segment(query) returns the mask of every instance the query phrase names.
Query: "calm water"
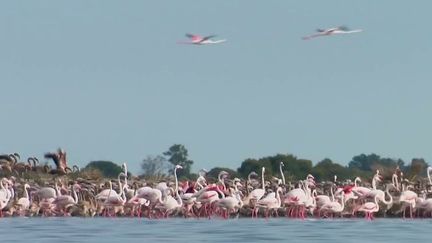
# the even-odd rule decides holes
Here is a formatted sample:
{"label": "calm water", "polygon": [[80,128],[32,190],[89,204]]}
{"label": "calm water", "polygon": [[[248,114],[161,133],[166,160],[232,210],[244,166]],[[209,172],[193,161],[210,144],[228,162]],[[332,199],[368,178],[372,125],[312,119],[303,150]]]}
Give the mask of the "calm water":
{"label": "calm water", "polygon": [[209,220],[201,219],[172,219],[158,220],[119,218],[112,219],[108,218],[0,218],[0,242],[106,242],[150,242],[154,241],[169,242],[258,242],[278,241],[303,242],[389,242],[393,243],[402,242],[412,242],[413,240],[430,241],[430,234],[432,227],[432,220],[377,219],[371,222],[362,219],[314,220],[316,219],[294,220],[283,218],[266,220],[262,219],[255,220],[243,218],[227,220],[213,219]]}

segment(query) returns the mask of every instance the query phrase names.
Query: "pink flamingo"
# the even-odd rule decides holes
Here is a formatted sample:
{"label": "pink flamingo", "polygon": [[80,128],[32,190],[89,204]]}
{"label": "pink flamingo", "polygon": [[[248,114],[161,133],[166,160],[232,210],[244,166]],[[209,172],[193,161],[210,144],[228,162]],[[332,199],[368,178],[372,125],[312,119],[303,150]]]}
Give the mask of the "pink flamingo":
{"label": "pink flamingo", "polygon": [[78,197],[76,191],[82,188],[77,184],[72,185],[72,189],[73,197],[69,195],[60,195],[56,197],[52,203],[52,204],[56,205],[56,208],[63,212],[65,216],[67,215],[66,212],[66,208],[71,205],[74,205],[78,203]]}
{"label": "pink flamingo", "polygon": [[219,208],[223,211],[222,216],[226,219],[228,218],[230,213],[235,211],[243,206],[243,203],[240,197],[240,192],[235,190],[230,194],[232,195],[218,200],[216,201],[215,206]]}
{"label": "pink flamingo", "polygon": [[24,184],[24,197],[20,198],[16,203],[16,205],[18,208],[19,213],[22,217],[25,213],[27,209],[28,210],[30,206],[30,200],[28,192],[27,188],[28,189],[31,187],[27,184],[28,183]]}
{"label": "pink flamingo", "polygon": [[181,44],[189,44],[198,45],[217,44],[222,43],[226,41],[225,39],[217,40],[212,40],[212,38],[216,37],[216,35],[204,36],[205,37],[201,36],[187,33],[186,36],[187,37],[191,40],[187,41],[181,41],[176,43]]}
{"label": "pink flamingo", "polygon": [[375,219],[374,218],[373,213],[377,212],[379,211],[378,196],[379,195],[375,196],[374,202],[367,202],[360,206],[360,208],[358,208],[358,211],[365,212],[365,218],[369,220]]}
{"label": "pink flamingo", "polygon": [[399,198],[399,202],[402,204],[403,214],[403,218],[405,218],[406,208],[409,207],[410,209],[410,218],[413,218],[413,210],[415,209],[418,196],[416,193],[410,190],[409,189],[410,186],[407,186],[406,190],[404,185],[402,185],[403,190]]}
{"label": "pink flamingo", "polygon": [[320,209],[320,211],[324,211],[326,213],[332,213],[332,218],[334,214],[339,213],[340,213],[342,217],[342,212],[344,209],[345,204],[344,203],[344,193],[342,193],[341,196],[341,202],[334,201],[324,204]]}
{"label": "pink flamingo", "polygon": [[317,29],[317,31],[318,33],[311,35],[303,37],[303,40],[309,40],[313,38],[324,36],[327,36],[341,34],[348,34],[361,32],[364,30],[358,29],[354,30],[350,30],[348,27],[344,26],[340,26],[338,27],[326,29]]}
{"label": "pink flamingo", "polygon": [[[173,212],[174,210],[182,208],[183,204],[183,202],[178,192],[178,185],[177,170],[179,169],[183,169],[183,167],[179,165],[176,165],[174,169],[175,183],[175,193],[172,194],[175,194],[177,198],[175,198],[171,195],[167,195],[163,203],[155,206],[157,207],[154,208],[157,208],[162,211],[165,217],[168,217],[169,213]],[[172,191],[171,187],[170,189],[167,189]]]}
{"label": "pink flamingo", "polygon": [[[265,171],[265,167],[262,167],[261,175],[262,183],[262,188],[259,188],[255,189],[251,192],[249,194],[243,201],[243,204],[246,205],[250,205],[251,201],[253,201],[255,202],[261,199],[264,195],[266,191],[265,190],[265,182],[264,177]],[[255,207],[252,211],[252,217],[254,217]],[[256,217],[258,216],[256,215],[255,215]]]}
{"label": "pink flamingo", "polygon": [[258,212],[259,208],[264,208],[265,210],[265,217],[268,218],[270,210],[274,211],[277,217],[278,215],[277,211],[281,206],[281,200],[280,193],[282,193],[282,188],[280,187],[278,187],[275,194],[275,197],[267,197],[257,201],[256,203],[255,214],[256,215],[258,215]]}

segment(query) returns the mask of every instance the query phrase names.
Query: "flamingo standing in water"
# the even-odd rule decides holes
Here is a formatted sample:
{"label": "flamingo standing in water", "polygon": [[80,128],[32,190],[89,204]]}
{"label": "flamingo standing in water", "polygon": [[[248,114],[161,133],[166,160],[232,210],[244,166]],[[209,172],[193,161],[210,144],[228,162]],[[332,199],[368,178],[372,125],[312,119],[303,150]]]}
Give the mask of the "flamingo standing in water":
{"label": "flamingo standing in water", "polygon": [[0,180],[0,188],[1,186],[0,193],[0,217],[3,217],[3,215],[2,211],[7,205],[11,197],[10,191],[6,188],[4,186],[3,181],[8,181],[6,180],[8,179],[4,178]]}
{"label": "flamingo standing in water", "polygon": [[[403,218],[405,218],[406,208],[409,207],[410,209],[410,218],[413,218],[413,211],[415,208],[418,197],[417,193],[414,192],[408,189],[412,186],[407,186],[406,189],[404,184],[402,184],[402,190],[403,190],[399,198],[399,201],[402,205],[403,214]],[[408,180],[404,179],[406,180],[405,182]]]}
{"label": "flamingo standing in water", "polygon": [[354,30],[350,30],[348,27],[344,26],[338,26],[340,27],[336,27],[327,29],[317,29],[317,31],[318,33],[303,37],[303,40],[309,40],[318,37],[334,35],[341,34],[348,34],[361,32],[364,30],[358,29]]}
{"label": "flamingo standing in water", "polygon": [[18,207],[19,214],[22,216],[25,214],[26,210],[28,210],[30,206],[30,200],[28,192],[27,188],[28,189],[31,187],[27,184],[25,184],[24,187],[24,197],[20,198],[15,205]]}
{"label": "flamingo standing in water", "polygon": [[324,211],[326,213],[332,213],[332,218],[334,214],[339,213],[341,214],[341,218],[342,216],[342,212],[344,209],[345,204],[344,203],[344,193],[342,193],[341,196],[341,201],[340,203],[336,201],[332,201],[325,204],[320,208],[320,211]]}
{"label": "flamingo standing in water", "polygon": [[[183,169],[183,167],[179,165],[176,165],[174,169],[175,185],[175,194],[177,198],[172,197],[174,196],[168,195],[162,204],[156,205],[155,209],[156,208],[162,211],[165,217],[168,217],[169,213],[173,212],[174,210],[179,209],[182,207],[183,203],[181,198],[178,192],[178,185],[177,170],[179,169]],[[171,190],[173,189],[169,189],[167,190]]]}
{"label": "flamingo standing in water", "polygon": [[213,40],[211,39],[217,36],[215,35],[203,36],[192,34],[187,33],[186,36],[187,37],[191,40],[187,41],[181,41],[177,43],[180,44],[187,44],[200,45],[217,44],[222,43],[227,41],[224,39],[217,40]]}
{"label": "flamingo standing in water", "polygon": [[367,202],[361,206],[360,207],[358,210],[358,211],[365,212],[365,218],[369,220],[375,219],[374,218],[373,213],[377,212],[379,211],[378,196],[379,195],[376,195],[374,201],[375,202]]}
{"label": "flamingo standing in water", "polygon": [[432,186],[432,182],[431,175],[432,167],[428,167],[427,170],[427,175],[429,182],[429,187]]}
{"label": "flamingo standing in water", "polygon": [[76,191],[79,189],[81,189],[80,185],[76,184],[75,183],[72,187],[72,189],[73,197],[69,195],[60,195],[56,197],[52,203],[57,206],[56,207],[56,208],[63,212],[65,216],[67,215],[66,210],[68,206],[77,204],[78,202],[78,197]]}
{"label": "flamingo standing in water", "polygon": [[281,206],[281,199],[280,195],[282,192],[282,188],[280,187],[278,187],[275,194],[275,197],[267,197],[257,201],[255,211],[255,215],[259,214],[258,213],[259,208],[264,208],[265,210],[265,217],[268,218],[270,210],[274,211],[277,217],[278,215],[277,211]]}
{"label": "flamingo standing in water", "polygon": [[[264,196],[265,192],[265,182],[264,177],[265,171],[265,167],[262,167],[262,171],[261,175],[262,181],[262,188],[259,188],[255,189],[243,200],[243,204],[245,205],[249,205],[251,201],[257,202],[259,200]],[[259,216],[253,213],[256,212],[255,207],[252,211],[252,217],[254,217],[254,216],[258,217]]]}

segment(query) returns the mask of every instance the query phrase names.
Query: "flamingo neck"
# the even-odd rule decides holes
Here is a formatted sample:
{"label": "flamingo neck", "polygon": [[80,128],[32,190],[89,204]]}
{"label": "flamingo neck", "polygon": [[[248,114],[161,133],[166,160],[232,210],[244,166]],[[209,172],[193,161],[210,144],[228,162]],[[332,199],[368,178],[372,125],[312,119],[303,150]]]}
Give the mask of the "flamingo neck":
{"label": "flamingo neck", "polygon": [[386,193],[389,197],[390,198],[389,201],[386,201],[385,199],[385,195],[383,201],[385,203],[383,204],[389,205],[393,203],[393,198],[389,192],[389,189],[387,185],[386,192]]}
{"label": "flamingo neck", "polygon": [[427,174],[429,182],[429,184],[431,184],[432,186],[432,181],[430,173],[432,171],[432,167],[428,167],[427,170]]}
{"label": "flamingo neck", "polygon": [[110,189],[106,200],[108,200],[108,199],[110,196],[113,190],[112,183],[113,182],[109,181]]}
{"label": "flamingo neck", "polygon": [[218,186],[216,186],[216,191],[220,194],[221,194],[222,199],[225,198],[225,194],[220,190]]}
{"label": "flamingo neck", "polygon": [[285,183],[285,178],[282,168],[282,164],[280,164],[280,171],[282,179],[283,184],[285,185],[286,181]]}
{"label": "flamingo neck", "polygon": [[62,195],[57,183],[56,181],[55,185],[55,189],[56,189],[57,196],[61,196]]}
{"label": "flamingo neck", "polygon": [[265,192],[265,185],[264,174],[265,170],[263,166],[262,173],[262,188]]}
{"label": "flamingo neck", "polygon": [[119,191],[119,194],[120,196],[123,190],[121,189],[123,189],[120,176],[122,175],[120,173],[118,176]]}
{"label": "flamingo neck", "polygon": [[26,186],[24,186],[24,188],[25,198],[29,199],[29,196],[28,191]]}
{"label": "flamingo neck", "polygon": [[335,199],[333,190],[333,186],[331,186],[331,190],[330,190],[332,201],[336,200]]}
{"label": "flamingo neck", "polygon": [[126,163],[124,165],[124,172],[125,176],[124,183],[126,185],[128,185],[127,180],[128,171]]}
{"label": "flamingo neck", "polygon": [[359,180],[358,176],[357,178],[355,178],[354,182],[354,186],[357,187],[358,187],[357,181],[359,181]]}
{"label": "flamingo neck", "polygon": [[74,186],[73,185],[72,190],[74,198],[74,201],[77,205],[78,201],[78,197]]}
{"label": "flamingo neck", "polygon": [[175,184],[175,189],[177,193],[178,191],[178,183],[177,172],[177,168],[174,169]]}
{"label": "flamingo neck", "polygon": [[281,202],[280,193],[279,193],[281,189],[279,186],[276,191],[276,197],[278,205],[279,208],[281,206]]}
{"label": "flamingo neck", "polygon": [[372,180],[372,187],[375,191],[376,189],[376,176],[374,176]]}
{"label": "flamingo neck", "polygon": [[342,191],[341,204],[341,211],[345,210],[344,209],[345,203],[344,197],[345,198],[344,194]]}

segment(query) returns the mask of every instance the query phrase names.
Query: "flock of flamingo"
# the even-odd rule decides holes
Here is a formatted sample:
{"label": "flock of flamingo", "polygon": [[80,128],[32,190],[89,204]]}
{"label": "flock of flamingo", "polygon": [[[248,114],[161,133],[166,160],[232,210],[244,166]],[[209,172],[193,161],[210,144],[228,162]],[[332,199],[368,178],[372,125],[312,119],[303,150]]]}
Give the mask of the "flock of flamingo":
{"label": "flock of flamingo", "polygon": [[[306,36],[301,39],[305,40],[309,40],[318,37],[328,36],[332,35],[349,34],[356,33],[364,31],[360,29],[352,30],[345,26],[338,26],[340,27],[336,27],[325,29],[317,29],[317,33],[307,36]],[[190,40],[186,41],[180,41],[176,43],[181,44],[204,45],[215,44],[219,44],[227,41],[226,39],[214,40],[213,39],[217,35],[202,36],[194,34],[187,33],[186,36]]]}
{"label": "flock of flamingo", "polygon": [[[199,218],[221,217],[226,219],[239,216],[260,217],[284,216],[292,218],[318,217],[323,218],[364,216],[367,220],[372,220],[378,212],[382,215],[392,209],[393,216],[410,217],[432,217],[432,198],[427,198],[432,183],[430,174],[432,167],[427,168],[428,181],[419,186],[406,179],[397,167],[391,178],[385,179],[378,169],[373,177],[371,183],[365,183],[358,177],[353,180],[338,181],[336,174],[333,182],[316,182],[314,176],[309,174],[305,179],[297,182],[286,182],[283,169],[284,163],[280,162],[280,178],[274,177],[265,181],[265,167],[262,168],[260,177],[256,172],[251,172],[247,178],[231,178],[227,172],[221,170],[215,183],[208,183],[207,171],[202,168],[197,179],[193,181],[178,181],[177,171],[182,169],[181,165],[174,166],[172,179],[161,182],[151,182],[129,176],[126,163],[122,164],[122,172],[118,174],[117,180],[98,181],[79,177],[72,179],[67,175],[58,175],[42,182],[32,181],[16,174],[5,176],[5,171],[1,171],[4,177],[0,181],[0,216],[40,216],[44,217],[55,216],[83,216],[92,217],[97,216],[114,217],[119,216],[161,218],[177,216]],[[14,167],[21,163],[12,155],[0,155],[0,165],[12,161]],[[30,169],[34,169],[31,165],[34,157],[28,159]]]}

